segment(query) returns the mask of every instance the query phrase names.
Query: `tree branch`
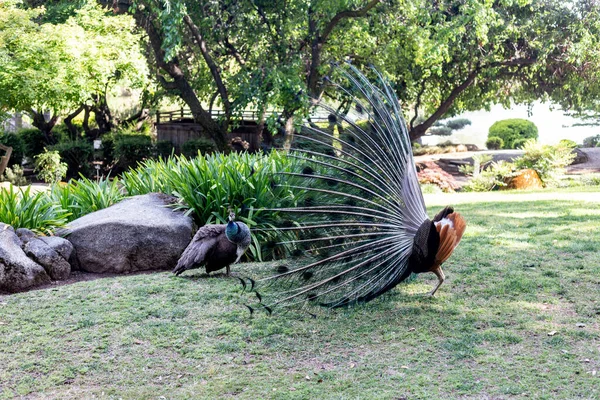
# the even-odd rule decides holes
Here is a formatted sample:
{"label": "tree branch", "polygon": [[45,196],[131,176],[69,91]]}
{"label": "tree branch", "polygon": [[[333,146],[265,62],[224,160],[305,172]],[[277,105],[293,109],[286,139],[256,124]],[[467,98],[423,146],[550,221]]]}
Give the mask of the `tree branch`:
{"label": "tree branch", "polygon": [[205,61],[210,70],[220,95],[225,111],[227,125],[231,115],[231,106],[226,87],[223,81],[218,67],[215,63],[208,51],[206,43],[199,29],[193,22],[187,13],[184,17],[184,21],[190,30],[198,45]]}
{"label": "tree branch", "polygon": [[358,10],[347,10],[339,12],[332,18],[323,31],[320,40],[323,44],[326,41],[333,30],[337,25],[340,22],[344,19],[353,18],[363,17],[373,8],[381,1],[379,0],[372,0],[362,8]]}

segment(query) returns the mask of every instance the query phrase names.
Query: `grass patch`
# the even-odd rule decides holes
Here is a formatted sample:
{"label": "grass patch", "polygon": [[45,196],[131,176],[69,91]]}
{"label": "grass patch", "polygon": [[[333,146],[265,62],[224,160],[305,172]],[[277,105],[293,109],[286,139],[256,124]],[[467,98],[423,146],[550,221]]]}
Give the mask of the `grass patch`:
{"label": "grass patch", "polygon": [[[579,192],[571,190],[521,194],[496,192],[492,198],[478,194],[434,195],[426,198],[432,215],[441,205],[454,203],[469,223],[464,239],[444,268],[448,279],[434,299],[423,296],[435,282],[435,276],[423,275],[365,306],[333,311],[317,310],[317,317],[298,311],[267,316],[260,312],[250,319],[237,280],[219,275],[208,277],[199,271],[179,278],[163,273],[108,278],[9,296],[0,297],[0,400],[22,396],[49,398],[162,398],[318,399],[481,398],[591,399],[600,397],[600,371],[600,353],[600,221],[600,191]],[[235,265],[234,275],[260,275],[270,273],[273,263]]]}

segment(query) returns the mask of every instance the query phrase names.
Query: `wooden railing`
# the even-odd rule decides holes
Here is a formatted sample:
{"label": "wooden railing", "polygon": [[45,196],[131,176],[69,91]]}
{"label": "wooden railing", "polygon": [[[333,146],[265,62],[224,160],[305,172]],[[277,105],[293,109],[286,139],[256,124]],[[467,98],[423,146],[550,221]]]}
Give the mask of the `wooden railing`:
{"label": "wooden railing", "polygon": [[[188,119],[193,120],[193,116],[191,112],[188,108],[183,108],[173,111],[158,111],[156,115],[156,124],[177,121]],[[260,119],[260,115],[258,111],[247,110],[240,113],[235,113],[235,118],[250,121],[257,121]],[[211,110],[211,118],[216,119],[225,116],[225,112],[222,110]],[[272,110],[267,110],[267,116],[278,111]]]}

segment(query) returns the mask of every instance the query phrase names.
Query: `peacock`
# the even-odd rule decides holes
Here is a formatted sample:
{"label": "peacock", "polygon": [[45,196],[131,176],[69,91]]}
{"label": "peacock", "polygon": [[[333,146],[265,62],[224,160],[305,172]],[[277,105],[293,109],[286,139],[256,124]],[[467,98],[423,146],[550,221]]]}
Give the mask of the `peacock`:
{"label": "peacock", "polygon": [[[370,69],[375,78],[373,83],[353,65],[338,67],[341,83],[327,82],[342,98],[337,109],[320,101],[318,108],[328,114],[329,127],[325,129],[311,122],[295,135],[289,156],[295,158],[299,165],[298,170],[279,172],[276,184],[288,187],[298,195],[296,206],[269,210],[280,216],[280,225],[277,229],[280,240],[277,244],[297,256],[277,264],[273,275],[260,279],[244,280],[243,284],[252,288],[260,304],[271,314],[274,307],[313,303],[332,308],[367,302],[384,294],[414,273],[433,272],[439,280],[429,294],[433,297],[445,278],[442,265],[450,256],[460,241],[466,228],[465,219],[451,207],[446,207],[430,220],[427,215],[424,200],[418,181],[408,130],[402,115],[399,102],[391,86],[375,68]],[[256,306],[247,305],[252,313]]]}
{"label": "peacock", "polygon": [[207,275],[211,272],[226,268],[226,275],[230,276],[230,265],[239,261],[239,260],[251,243],[251,234],[250,230],[246,224],[239,221],[235,221],[235,213],[230,212],[227,224],[211,224],[201,227],[197,232],[182,254],[176,266],[172,272],[177,276],[187,270],[205,266]]}

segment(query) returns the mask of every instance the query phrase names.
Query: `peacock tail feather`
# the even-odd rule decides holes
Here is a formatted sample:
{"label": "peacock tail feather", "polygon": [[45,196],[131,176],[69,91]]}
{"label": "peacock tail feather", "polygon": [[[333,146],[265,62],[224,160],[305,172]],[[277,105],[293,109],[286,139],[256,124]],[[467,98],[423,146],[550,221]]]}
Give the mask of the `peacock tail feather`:
{"label": "peacock tail feather", "polygon": [[375,78],[373,84],[352,65],[338,68],[345,84],[330,83],[345,100],[347,112],[341,112],[326,104],[319,103],[320,111],[328,114],[329,128],[323,129],[312,123],[295,136],[289,156],[298,159],[299,170],[277,174],[276,184],[289,186],[296,191],[304,194],[300,203],[293,207],[274,209],[286,220],[277,229],[283,239],[276,245],[285,247],[301,257],[290,258],[285,264],[278,265],[274,275],[258,280],[252,285],[264,307],[269,311],[279,307],[310,303],[336,307],[368,301],[388,291],[411,274],[409,262],[415,235],[423,223],[428,219],[413,160],[410,138],[396,95],[388,83],[375,69],[370,70]]}

